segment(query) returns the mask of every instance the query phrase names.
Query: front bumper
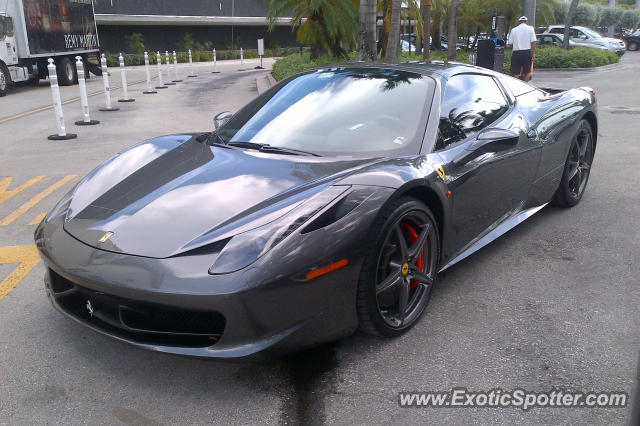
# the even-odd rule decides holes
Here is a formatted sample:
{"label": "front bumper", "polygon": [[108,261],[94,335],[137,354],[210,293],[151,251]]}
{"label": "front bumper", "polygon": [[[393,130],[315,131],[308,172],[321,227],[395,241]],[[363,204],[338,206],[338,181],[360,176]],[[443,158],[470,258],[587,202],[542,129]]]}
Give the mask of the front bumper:
{"label": "front bumper", "polygon": [[[47,267],[46,286],[50,300],[59,311],[94,330],[144,349],[190,356],[222,358],[240,358],[263,352],[278,354],[318,344],[346,336],[354,331],[358,323],[355,307],[358,276],[361,268],[360,246],[378,210],[371,207],[381,200],[373,197],[343,219],[322,229],[304,234],[292,235],[253,264],[237,272],[221,275],[208,275],[208,270],[212,262],[211,255],[197,254],[161,259],[127,255],[97,249],[80,242],[64,230],[61,216],[47,220],[36,229],[36,244]],[[348,257],[347,266],[313,279],[306,279],[306,273],[311,269],[328,264]],[[148,315],[152,318],[162,318],[161,324],[149,325]],[[385,189],[379,197],[389,196]]]}

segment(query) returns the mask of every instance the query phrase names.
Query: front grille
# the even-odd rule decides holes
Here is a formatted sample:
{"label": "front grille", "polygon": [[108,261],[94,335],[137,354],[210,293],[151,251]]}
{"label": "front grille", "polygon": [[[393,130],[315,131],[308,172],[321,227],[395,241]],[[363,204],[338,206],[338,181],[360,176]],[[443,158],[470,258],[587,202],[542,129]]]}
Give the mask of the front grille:
{"label": "front grille", "polygon": [[216,343],[223,333],[226,321],[223,315],[217,312],[192,310],[117,297],[85,288],[70,281],[49,269],[50,287],[53,296],[58,305],[69,314],[117,336],[142,343],[186,347],[209,347]]}

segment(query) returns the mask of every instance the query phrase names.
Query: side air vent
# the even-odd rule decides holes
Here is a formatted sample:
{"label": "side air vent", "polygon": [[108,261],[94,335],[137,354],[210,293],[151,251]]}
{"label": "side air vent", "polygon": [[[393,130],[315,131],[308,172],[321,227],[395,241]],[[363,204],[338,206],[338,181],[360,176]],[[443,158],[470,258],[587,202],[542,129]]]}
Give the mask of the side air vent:
{"label": "side air vent", "polygon": [[339,220],[348,214],[368,198],[371,194],[371,190],[357,190],[359,189],[353,191],[344,198],[331,207],[302,229],[301,234],[305,234],[325,227]]}

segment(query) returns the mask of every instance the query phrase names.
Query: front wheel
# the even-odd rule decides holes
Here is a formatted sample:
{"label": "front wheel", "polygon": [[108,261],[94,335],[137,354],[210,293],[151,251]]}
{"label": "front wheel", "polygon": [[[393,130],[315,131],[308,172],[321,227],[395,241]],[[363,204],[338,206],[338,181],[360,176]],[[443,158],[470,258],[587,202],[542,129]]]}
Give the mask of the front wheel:
{"label": "front wheel", "polygon": [[376,335],[390,337],[401,335],[416,324],[423,313],[429,300],[436,278],[440,247],[438,227],[433,215],[428,207],[416,199],[405,197],[394,202],[382,212],[373,227],[366,246],[367,251],[361,272],[358,287],[357,309],[361,328],[365,332]]}
{"label": "front wheel", "polygon": [[591,126],[588,121],[583,119],[580,124],[576,133],[573,138],[566,161],[562,179],[558,188],[552,200],[553,204],[564,207],[572,207],[578,204],[584,193],[587,184],[594,155],[593,132]]}
{"label": "front wheel", "polygon": [[10,76],[8,70],[4,64],[0,62],[0,97],[6,96],[8,91],[8,88],[10,80]]}
{"label": "front wheel", "polygon": [[630,42],[627,47],[628,50],[631,51],[637,51],[640,46],[637,42]]}

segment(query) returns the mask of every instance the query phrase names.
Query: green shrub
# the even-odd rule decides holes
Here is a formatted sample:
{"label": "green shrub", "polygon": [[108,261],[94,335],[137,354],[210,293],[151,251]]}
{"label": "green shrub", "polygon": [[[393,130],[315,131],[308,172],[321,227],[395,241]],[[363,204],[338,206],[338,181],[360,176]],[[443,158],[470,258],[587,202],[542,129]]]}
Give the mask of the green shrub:
{"label": "green shrub", "polygon": [[[272,73],[274,77],[278,81],[291,75],[312,67],[340,62],[342,61],[330,55],[325,55],[313,60],[310,57],[310,52],[304,52],[289,55],[279,59],[274,63]],[[355,59],[355,54],[354,52],[349,59]]]}
{"label": "green shrub", "polygon": [[537,68],[588,68],[606,65],[618,62],[619,58],[616,54],[606,50],[586,48],[575,48],[567,50],[557,47],[550,47],[537,49],[534,67]]}
{"label": "green shrub", "polygon": [[[588,68],[606,65],[618,62],[619,58],[616,54],[603,49],[575,48],[567,50],[559,47],[546,47],[536,49],[535,68]],[[275,79],[279,81],[291,75],[312,67],[339,62],[342,61],[331,56],[324,56],[311,61],[309,51],[290,55],[277,60],[274,65],[272,73]],[[505,50],[504,55],[504,61],[503,68],[505,73],[509,73],[511,61],[512,50]],[[446,60],[447,51],[431,50],[430,55],[431,60]],[[403,52],[399,61],[421,60],[423,56]],[[469,53],[458,50],[456,62],[469,63]],[[355,53],[351,53],[350,59],[355,59]]]}

